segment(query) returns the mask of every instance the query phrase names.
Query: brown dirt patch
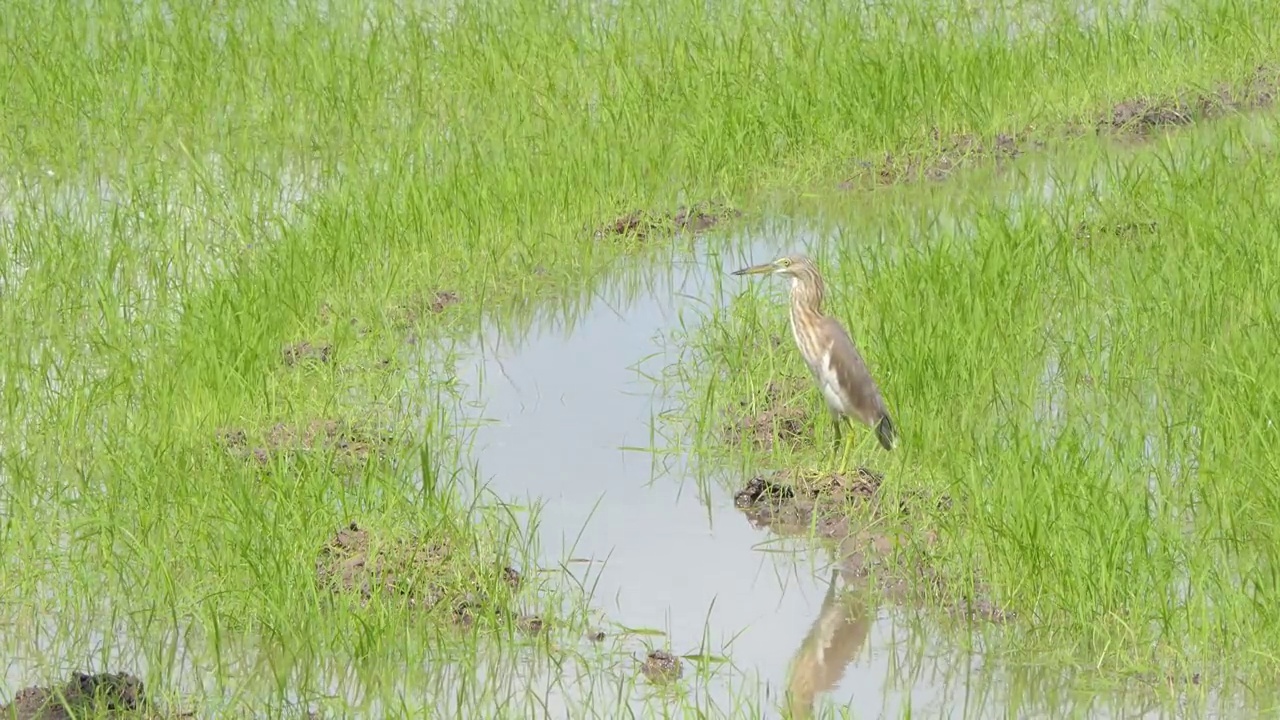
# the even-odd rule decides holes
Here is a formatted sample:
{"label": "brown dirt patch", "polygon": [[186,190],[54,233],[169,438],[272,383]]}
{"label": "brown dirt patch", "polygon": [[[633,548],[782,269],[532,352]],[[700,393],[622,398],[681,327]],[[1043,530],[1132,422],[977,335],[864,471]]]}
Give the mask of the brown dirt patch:
{"label": "brown dirt patch", "polygon": [[610,238],[631,239],[642,241],[658,236],[670,236],[683,233],[698,234],[708,231],[727,219],[742,216],[740,211],[718,202],[701,202],[688,207],[682,206],[672,213],[663,213],[641,210],[632,211],[620,216],[596,229],[592,235],[598,240]]}
{"label": "brown dirt patch", "polygon": [[330,362],[332,355],[332,346],[328,344],[314,344],[308,341],[302,341],[285,346],[282,350],[282,361],[289,366],[311,363],[326,364]]}
{"label": "brown dirt patch", "polygon": [[416,325],[426,317],[443,313],[446,309],[461,303],[462,299],[456,291],[448,290],[435,290],[412,296],[395,305],[392,309],[392,314],[395,324],[400,327],[408,327]]}
{"label": "brown dirt patch", "polygon": [[545,622],[539,617],[535,615],[522,615],[516,619],[516,628],[527,635],[537,635],[541,633],[545,626]]}
{"label": "brown dirt patch", "polygon": [[1098,120],[1098,127],[1123,132],[1147,132],[1158,127],[1189,125],[1193,120],[1196,110],[1178,100],[1158,100],[1143,98],[1136,98],[1118,103],[1105,115]]}
{"label": "brown dirt patch", "polygon": [[735,506],[744,511],[752,525],[758,528],[768,528],[783,534],[806,533],[812,528],[820,538],[841,538],[851,533],[851,520],[847,514],[850,503],[867,505],[878,502],[877,493],[883,476],[864,467],[846,475],[831,473],[807,473],[787,469],[769,476],[757,476],[735,495]]}
{"label": "brown dirt patch", "polygon": [[[320,587],[338,596],[352,597],[366,605],[379,598],[402,602],[412,609],[428,612],[443,608],[456,625],[467,629],[486,618],[514,624],[516,628],[527,634],[538,634],[546,627],[544,620],[534,615],[517,615],[508,609],[510,597],[520,590],[522,583],[520,573],[509,566],[498,569],[492,564],[473,563],[442,541],[411,536],[380,539],[354,522],[340,530],[323,546],[316,562],[316,575]],[[493,597],[492,589],[501,589],[505,597]],[[490,566],[494,568],[491,576],[484,574]]]}
{"label": "brown dirt patch", "polygon": [[841,189],[868,188],[914,182],[944,180],[957,170],[983,159],[993,159],[999,162],[1013,159],[1021,155],[1030,147],[1041,147],[1045,143],[1032,138],[1029,129],[1013,134],[998,134],[994,139],[987,141],[971,134],[962,134],[946,137],[935,127],[931,132],[931,148],[926,151],[887,153],[877,159],[857,161],[854,176],[840,184]]}
{"label": "brown dirt patch", "polygon": [[[921,151],[885,154],[879,157],[854,161],[851,177],[839,185],[840,189],[851,190],[925,181],[940,181],[949,177],[957,170],[979,162],[993,160],[998,164],[1017,157],[1027,151],[1044,147],[1050,136],[1075,137],[1089,133],[1088,125],[1071,123],[1048,132],[1031,127],[985,139],[969,134],[944,135],[936,128],[932,130],[930,147]],[[1094,119],[1092,131],[1096,134],[1142,140],[1156,133],[1226,116],[1271,107],[1280,91],[1280,69],[1265,65],[1259,66],[1245,82],[1233,84],[1220,83],[1210,89],[1187,90],[1170,97],[1134,97],[1117,102]]]}
{"label": "brown dirt patch", "polygon": [[437,314],[442,312],[447,308],[461,302],[459,295],[453,291],[437,291],[431,296],[430,301],[426,306],[429,312],[433,314]]}
{"label": "brown dirt patch", "polygon": [[1222,82],[1209,90],[1199,90],[1180,93],[1174,97],[1141,97],[1124,100],[1099,117],[1096,124],[1100,132],[1145,135],[1163,129],[1189,125],[1195,122],[1215,119],[1234,113],[1247,112],[1271,107],[1280,88],[1280,74],[1276,69],[1264,65],[1258,67],[1244,83],[1234,86]]}
{"label": "brown dirt patch", "polygon": [[740,402],[740,411],[723,429],[722,433],[729,444],[748,444],[758,449],[772,450],[779,445],[795,448],[800,446],[812,435],[811,420],[807,411],[800,403],[800,396],[809,389],[801,378],[786,378],[778,381],[771,381],[766,385],[760,401],[753,403],[745,400]]}
{"label": "brown dirt patch", "polygon": [[641,665],[640,670],[651,683],[662,684],[674,681],[682,676],[683,669],[679,658],[665,651],[655,650],[649,653]]}
{"label": "brown dirt patch", "polygon": [[145,693],[142,681],[137,677],[123,673],[86,674],[77,672],[66,682],[58,686],[30,687],[18,692],[11,703],[0,707],[0,716],[25,720],[69,720],[86,717],[153,718],[183,717],[184,715],[167,713],[154,706]]}
{"label": "brown dirt patch", "polygon": [[1098,221],[1086,221],[1078,224],[1073,232],[1073,236],[1078,240],[1085,242],[1097,241],[1107,237],[1129,242],[1156,235],[1160,227],[1156,221],[1105,223]]}
{"label": "brown dirt patch", "polygon": [[231,455],[251,459],[258,464],[265,465],[277,457],[319,452],[333,452],[338,459],[362,463],[373,455],[386,452],[395,442],[394,437],[342,419],[315,419],[303,425],[278,423],[252,437],[245,429],[232,427],[218,429],[215,434],[219,443]]}
{"label": "brown dirt patch", "polygon": [[449,308],[462,302],[460,295],[454,290],[436,290],[410,297],[392,307],[390,313],[393,326],[401,330],[410,330],[406,342],[412,345],[417,343],[419,339],[417,333],[410,331],[419,326],[425,318],[443,313]]}
{"label": "brown dirt patch", "polygon": [[[330,304],[326,302],[320,305],[317,312],[317,317],[321,323],[327,325],[338,323],[338,314]],[[368,334],[369,330],[357,317],[349,317],[347,322],[355,331],[359,335],[363,336]]]}

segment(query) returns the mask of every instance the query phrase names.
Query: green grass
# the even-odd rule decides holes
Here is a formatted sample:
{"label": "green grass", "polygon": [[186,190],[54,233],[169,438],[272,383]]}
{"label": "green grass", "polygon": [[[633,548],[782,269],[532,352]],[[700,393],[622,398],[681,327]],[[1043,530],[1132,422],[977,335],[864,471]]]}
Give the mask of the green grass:
{"label": "green grass", "polygon": [[[998,190],[986,183],[955,187],[932,203],[893,193],[881,196],[879,216],[833,215],[821,227],[823,242],[813,252],[828,278],[829,312],[845,320],[868,358],[904,438],[900,453],[867,452],[859,459],[885,471],[889,498],[951,496],[949,512],[919,502],[902,519],[939,532],[940,543],[903,559],[937,567],[965,593],[975,577],[1001,606],[1018,613],[1013,630],[986,641],[993,651],[1107,673],[1192,675],[1235,688],[1275,673],[1274,569],[1280,547],[1270,529],[1280,517],[1275,498],[1280,456],[1280,386],[1269,372],[1280,318],[1276,232],[1280,211],[1272,115],[1171,137],[1136,151],[1104,146],[1027,166]],[[713,459],[725,450],[716,431],[742,400],[759,409],[765,383],[795,376],[807,390],[790,400],[802,407],[819,440],[766,456],[744,449],[746,463],[785,466],[829,464],[825,414],[788,335],[781,281],[745,282],[731,304],[710,314],[702,328],[673,340],[691,345],[689,361],[677,366],[700,432],[698,450]],[[785,341],[775,348],[755,339],[776,335]],[[928,224],[938,213],[953,213],[949,222]],[[1041,192],[1049,176],[1058,190]]]}
{"label": "green grass", "polygon": [[[583,600],[559,587],[499,593],[495,571],[508,561],[531,573],[537,552],[507,511],[466,491],[481,475],[456,414],[450,339],[474,331],[483,317],[525,329],[551,315],[567,326],[610,268],[634,255],[658,263],[681,244],[598,241],[585,231],[624,211],[725,196],[758,217],[765,197],[844,179],[857,157],[933,148],[932,132],[982,134],[1089,120],[1117,99],[1239,82],[1276,53],[1268,3],[1194,1],[1160,17],[1104,8],[1091,26],[1050,2],[970,11],[923,1],[898,7],[776,3],[743,11],[682,0],[657,6],[543,3],[332,4],[323,12],[259,2],[177,7],[147,0],[68,6],[18,1],[0,16],[0,161],[0,297],[3,454],[0,458],[0,584],[7,651],[50,682],[86,663],[147,668],[145,680],[162,695],[276,715],[332,693],[333,675],[354,676],[356,690],[330,702],[444,705],[466,712],[535,707],[546,689],[475,669],[478,662],[555,666],[586,622]],[[1167,402],[1213,428],[1234,428],[1274,399],[1254,392],[1264,339],[1246,330],[1263,321],[1266,244],[1241,249],[1230,234],[1262,232],[1232,218],[1264,213],[1267,193],[1230,205],[1267,173],[1259,161],[1225,170],[1206,150],[1206,174],[1170,173],[1158,162],[1115,197],[1193,215],[1161,238],[1182,238],[1172,276],[1155,274],[1168,255],[1125,249],[1105,288],[1084,283],[1098,258],[1002,239],[1057,227],[1043,212],[1011,222],[995,210],[973,214],[974,238],[901,259],[870,281],[916,293],[868,292],[882,339],[874,355],[896,373],[890,386],[911,446],[966,450],[915,458],[932,482],[963,482],[962,502],[987,528],[953,527],[954,548],[999,577],[1046,566],[1057,579],[1032,590],[1004,584],[1001,597],[1038,613],[1049,629],[1088,639],[1085,608],[1118,614],[1135,607],[1125,561],[1142,541],[1173,543],[1173,511],[1194,499],[1192,587],[1199,593],[1245,577],[1262,594],[1268,578],[1262,482],[1269,430],[1206,436],[1214,484],[1169,485],[1166,515],[1139,522],[1129,457],[1103,482],[1100,454],[1067,464],[1088,436],[1069,423],[1049,464],[1015,423],[1028,391],[956,392],[1036,364],[1039,355],[1009,352],[980,372],[984,346],[1026,340],[1044,327],[1038,307],[1070,289],[1101,324],[1106,298],[1143,297],[1118,319],[1116,357],[1182,389]],[[442,615],[336,604],[314,583],[316,554],[336,530],[355,520],[389,541],[406,534],[432,536],[454,550],[440,575],[451,600],[485,586],[499,608],[533,609],[559,622],[557,644],[511,643],[499,628],[459,634]],[[358,469],[324,448],[279,455],[263,468],[220,447],[218,429],[239,428],[259,444],[277,423],[302,426],[321,419],[369,420],[394,439]],[[1261,639],[1270,617],[1243,590],[1166,611],[1159,636],[1216,648],[1212,623],[1260,619],[1245,637]],[[1123,544],[1070,521],[1096,508],[1137,524]],[[1187,329],[1209,350],[1178,365],[1151,342]],[[302,340],[333,345],[328,364],[285,366],[281,346]],[[992,326],[997,316],[1008,337],[971,334],[939,355],[921,351],[937,338]],[[1138,577],[1155,594],[1178,565],[1169,553]],[[1071,540],[1068,556],[1040,557],[1051,532]],[[430,668],[408,695],[395,682],[407,667]],[[439,313],[421,312],[441,290],[462,301]],[[619,670],[624,691],[596,692],[605,704],[629,697],[632,674]],[[1192,283],[1216,283],[1221,292],[1197,306]],[[1145,281],[1169,286],[1161,302],[1136,294]],[[1196,405],[1207,376],[1225,402]],[[1062,357],[1075,374],[1092,361],[1078,348]],[[973,457],[1019,458],[979,474]],[[1116,442],[1130,448],[1140,425],[1120,423]],[[1186,436],[1168,435],[1166,453],[1185,451]],[[939,408],[961,424],[921,419]],[[994,396],[1007,405],[999,414],[978,403]],[[52,638],[35,626],[56,611]],[[1093,326],[1073,317],[1058,335]],[[1017,18],[1020,34],[993,33]],[[939,312],[921,322],[916,301]],[[1153,632],[1134,625],[1130,644]],[[1026,17],[1058,18],[1041,28]]]}

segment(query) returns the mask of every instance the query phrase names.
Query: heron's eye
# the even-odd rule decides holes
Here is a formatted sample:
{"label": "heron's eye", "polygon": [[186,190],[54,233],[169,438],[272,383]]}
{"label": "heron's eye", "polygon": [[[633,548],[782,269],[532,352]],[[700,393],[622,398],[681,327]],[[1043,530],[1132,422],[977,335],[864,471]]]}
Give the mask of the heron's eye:
{"label": "heron's eye", "polygon": [[780,265],[783,267],[788,267],[791,265],[791,261],[785,258],[780,261]]}

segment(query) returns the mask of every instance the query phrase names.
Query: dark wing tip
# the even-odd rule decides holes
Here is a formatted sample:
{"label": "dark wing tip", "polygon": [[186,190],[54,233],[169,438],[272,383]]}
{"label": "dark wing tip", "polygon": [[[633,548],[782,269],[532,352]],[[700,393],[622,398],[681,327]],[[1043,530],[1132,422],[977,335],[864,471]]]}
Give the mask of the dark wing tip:
{"label": "dark wing tip", "polygon": [[885,450],[893,450],[896,444],[897,436],[897,431],[891,419],[888,414],[884,414],[877,424],[876,429],[877,438],[882,446]]}

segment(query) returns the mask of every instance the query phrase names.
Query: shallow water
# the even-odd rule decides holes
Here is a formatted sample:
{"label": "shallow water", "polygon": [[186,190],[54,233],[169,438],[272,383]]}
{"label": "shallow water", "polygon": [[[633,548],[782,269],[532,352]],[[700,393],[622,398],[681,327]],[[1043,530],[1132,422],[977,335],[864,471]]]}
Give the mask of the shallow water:
{"label": "shallow water", "polygon": [[[722,477],[698,480],[683,447],[674,456],[638,449],[668,443],[654,434],[655,418],[674,406],[652,379],[677,357],[661,340],[664,333],[696,321],[706,304],[719,304],[752,281],[728,276],[731,270],[825,241],[810,231],[766,233],[768,237],[795,237],[794,245],[745,236],[731,239],[724,254],[700,247],[693,261],[647,271],[645,279],[628,278],[614,285],[645,288],[621,299],[603,290],[570,331],[537,329],[516,344],[491,325],[459,363],[459,381],[466,386],[471,417],[479,422],[473,451],[488,491],[511,503],[540,502],[536,530],[543,568],[564,567],[590,589],[596,606],[611,620],[629,627],[662,630],[667,636],[646,638],[652,647],[729,657],[731,664],[690,682],[702,686],[715,713],[737,714],[744,701],[767,713],[777,713],[795,665],[813,668],[819,717],[823,706],[889,717],[911,714],[981,716],[1008,711],[1002,692],[970,696],[975,672],[983,674],[982,684],[1001,681],[991,664],[943,638],[921,633],[916,611],[884,604],[860,618],[841,610],[848,578],[840,578],[833,606],[824,609],[834,556],[829,549],[755,529],[734,505],[732,491],[751,476],[726,470]],[[558,692],[547,701],[570,712],[575,700]],[[782,331],[787,318],[780,306],[776,321]],[[805,662],[797,661],[803,645],[810,646]]]}
{"label": "shallow water", "polygon": [[[620,270],[566,329],[549,322],[517,336],[499,323],[488,324],[459,361],[459,382],[467,388],[468,415],[478,423],[473,451],[483,481],[494,495],[514,504],[541,501],[536,531],[543,567],[565,567],[590,589],[596,607],[618,624],[664,631],[648,642],[677,654],[701,652],[730,658],[731,664],[694,681],[717,712],[726,711],[745,695],[758,694],[767,712],[776,712],[807,634],[817,631],[834,559],[830,550],[754,528],[734,506],[732,493],[753,475],[749,468],[723,468],[717,477],[700,476],[690,461],[688,444],[658,436],[659,416],[679,406],[654,381],[679,355],[661,340],[670,331],[687,328],[757,280],[729,276],[732,270],[797,250],[821,256],[820,246],[881,237],[877,221],[866,220],[866,227],[821,234],[800,223],[743,229],[737,236],[701,244],[672,265]],[[882,604],[864,629],[843,631],[866,639],[851,646],[847,665],[818,696],[818,707],[888,717],[918,714],[975,717],[1015,714],[1113,716],[1160,715],[1169,709],[1142,692],[1109,692],[1102,696],[1080,689],[1075,673],[1042,671],[971,653],[921,620],[921,610]],[[1031,157],[1013,164],[1014,183],[990,189],[1005,194],[1014,213],[1024,198],[1050,199],[1070,186],[1084,185],[1102,193],[1113,179],[1102,164],[1081,161],[1125,151],[1101,140],[1083,152],[1055,158]],[[1045,393],[1035,412],[1048,431],[1061,422],[1060,358],[1050,353],[1041,372]],[[897,204],[937,208],[937,224],[958,222],[947,191],[896,199]],[[1244,120],[1228,139],[1265,141],[1264,125]],[[777,286],[776,332],[789,343],[782,282],[764,280]],[[879,208],[841,216],[871,217],[895,201],[878,196]],[[1145,437],[1146,452],[1155,463],[1157,451]],[[840,613],[826,613],[828,626]]]}

